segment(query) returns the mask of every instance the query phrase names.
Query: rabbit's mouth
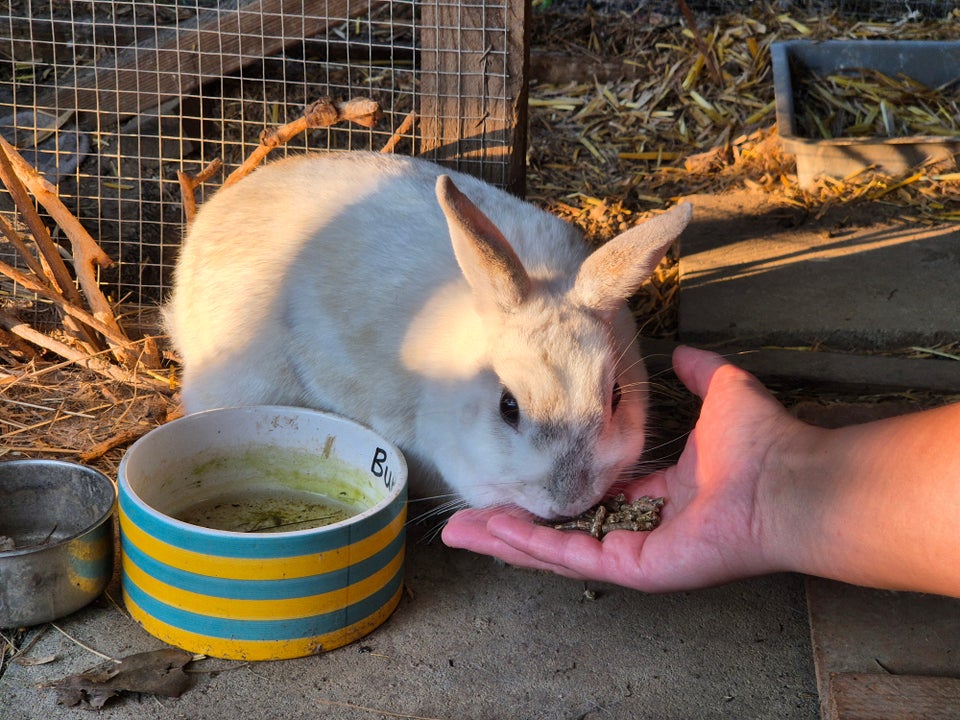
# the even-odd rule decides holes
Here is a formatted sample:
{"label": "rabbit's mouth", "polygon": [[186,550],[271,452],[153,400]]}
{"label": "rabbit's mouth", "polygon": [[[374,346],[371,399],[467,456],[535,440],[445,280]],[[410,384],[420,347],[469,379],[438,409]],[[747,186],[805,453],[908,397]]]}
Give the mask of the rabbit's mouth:
{"label": "rabbit's mouth", "polygon": [[572,441],[568,441],[566,450],[557,455],[548,477],[547,492],[549,499],[549,508],[552,518],[571,517],[581,513],[598,502],[606,493],[612,482],[603,482],[604,474],[597,472],[595,453],[591,449],[596,442],[582,433]]}

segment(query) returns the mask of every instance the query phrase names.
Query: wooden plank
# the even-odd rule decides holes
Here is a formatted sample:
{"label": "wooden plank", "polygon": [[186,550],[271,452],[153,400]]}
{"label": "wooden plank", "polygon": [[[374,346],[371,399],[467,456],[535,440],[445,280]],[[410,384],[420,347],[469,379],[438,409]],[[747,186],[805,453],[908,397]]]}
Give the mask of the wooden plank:
{"label": "wooden plank", "polygon": [[[112,24],[103,20],[80,27],[67,18],[32,17],[26,18],[0,16],[0,57],[4,58],[68,66],[76,62],[77,46],[104,49],[149,42],[156,36],[156,26],[144,24]],[[364,59],[369,55],[374,62],[386,64],[392,61],[413,65],[416,50],[412,45],[392,44],[388,46],[372,46],[352,37],[324,48],[324,56],[329,62],[344,63],[362,46]],[[155,7],[160,25],[175,25],[177,16],[174,8]],[[322,38],[322,32],[313,36]],[[355,17],[360,12],[351,12]]]}
{"label": "wooden plank", "polygon": [[112,126],[126,117],[141,114],[194,90],[205,80],[229,75],[247,64],[275,54],[288,45],[325,32],[334,24],[367,12],[375,0],[230,0],[212,8],[203,8],[192,18],[175,26],[159,27],[151,39],[125,47],[113,57],[95,65],[82,67],[37,102],[38,107],[76,108],[78,112],[93,111],[100,116],[100,128]]}
{"label": "wooden plank", "polygon": [[453,168],[473,174],[519,195],[523,195],[525,178],[526,120],[528,52],[528,18],[526,0],[505,0],[499,4],[493,2],[425,0],[421,5],[421,28],[420,154]]}
{"label": "wooden plank", "polygon": [[97,23],[79,27],[69,18],[33,17],[12,17],[0,16],[0,56],[22,62],[68,65],[76,61],[77,46],[102,46],[134,44],[142,39],[146,39],[146,33],[152,30],[144,25]]}
{"label": "wooden plank", "polygon": [[960,679],[944,677],[922,676],[908,676],[872,673],[834,673],[831,677],[829,716],[838,720],[955,720],[960,714]]}
{"label": "wooden plank", "polygon": [[[863,717],[875,717],[879,720],[889,717],[915,717],[902,714],[885,715],[878,712],[887,704],[890,682],[866,683],[841,677],[845,675],[855,676],[960,678],[960,655],[955,651],[960,645],[960,600],[936,595],[875,590],[823,579],[810,577],[806,583],[813,655],[824,720],[850,720]],[[909,694],[903,695],[907,702],[934,701],[943,688],[918,687],[916,699]],[[878,714],[862,716],[850,713],[872,692],[879,694],[866,707],[874,708]],[[960,717],[960,702],[952,702],[953,718]],[[895,713],[903,709],[904,704],[892,704]],[[931,718],[943,717],[932,713]],[[841,684],[835,687],[838,676]]]}

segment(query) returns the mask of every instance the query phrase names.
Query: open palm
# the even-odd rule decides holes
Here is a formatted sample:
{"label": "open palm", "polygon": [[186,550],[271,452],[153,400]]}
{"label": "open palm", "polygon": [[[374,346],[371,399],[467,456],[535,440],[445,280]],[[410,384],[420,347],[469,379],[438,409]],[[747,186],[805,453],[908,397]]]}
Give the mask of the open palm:
{"label": "open palm", "polygon": [[538,524],[534,517],[515,508],[468,509],[453,515],[443,532],[446,544],[492,555],[512,564],[549,570],[570,577],[606,581],[651,592],[677,590],[714,585],[741,577],[780,570],[770,546],[775,537],[766,523],[764,489],[760,483],[763,462],[778,439],[797,431],[799,425],[753,376],[732,366],[713,353],[681,347],[674,354],[674,368],[685,385],[704,400],[701,415],[677,464],[632,483],[625,491],[630,500],[641,495],[665,496],[661,525],[651,533],[612,531],[599,541],[583,533],[560,531]]}

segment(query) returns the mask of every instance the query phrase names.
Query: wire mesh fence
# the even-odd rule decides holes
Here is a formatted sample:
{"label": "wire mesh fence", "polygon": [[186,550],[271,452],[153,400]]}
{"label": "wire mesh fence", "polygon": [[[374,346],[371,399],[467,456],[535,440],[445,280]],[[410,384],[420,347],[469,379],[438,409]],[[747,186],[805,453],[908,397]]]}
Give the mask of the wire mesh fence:
{"label": "wire mesh fence", "polygon": [[[415,65],[412,3],[297,2],[295,12],[288,2],[248,2],[173,4],[162,2],[15,2],[0,28],[0,55],[9,58],[0,74],[0,123],[33,164],[58,186],[59,193],[117,264],[102,279],[119,296],[132,293],[141,301],[158,300],[169,282],[169,272],[180,240],[182,216],[176,170],[194,171],[218,156],[228,169],[238,164],[257,143],[262,128],[292,120],[317,96],[349,97],[375,94],[385,114],[381,128],[335,127],[305,136],[290,148],[372,148],[383,142],[413,107]],[[205,186],[205,193],[217,188],[216,181]]]}
{"label": "wire mesh fence", "polygon": [[[508,5],[523,3],[345,0],[7,0],[0,8],[0,131],[53,184],[64,201],[117,264],[102,274],[102,283],[114,298],[150,303],[164,297],[181,237],[183,217],[177,171],[195,173],[216,157],[223,160],[226,175],[258,145],[262,130],[296,119],[308,104],[324,95],[340,100],[368,97],[379,103],[383,116],[376,128],[347,124],[312,131],[287,144],[281,152],[326,149],[379,150],[416,109],[425,125],[400,137],[395,152],[425,155],[476,170],[503,186],[509,184],[510,158],[492,146],[504,141],[497,132],[515,125],[518,85],[511,83],[506,38],[511,31]],[[216,189],[220,181],[215,178],[200,188],[198,201]],[[0,212],[12,213],[10,198],[0,194]]]}

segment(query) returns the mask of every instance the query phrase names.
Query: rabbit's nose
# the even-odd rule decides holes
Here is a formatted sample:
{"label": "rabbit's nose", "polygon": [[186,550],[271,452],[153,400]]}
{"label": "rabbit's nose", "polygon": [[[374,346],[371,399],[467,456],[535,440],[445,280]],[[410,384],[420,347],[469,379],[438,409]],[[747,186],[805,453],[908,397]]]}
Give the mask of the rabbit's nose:
{"label": "rabbit's nose", "polygon": [[553,505],[561,516],[569,516],[578,514],[592,505],[599,499],[595,491],[588,453],[579,452],[575,454],[567,453],[558,459],[554,466],[550,491]]}

